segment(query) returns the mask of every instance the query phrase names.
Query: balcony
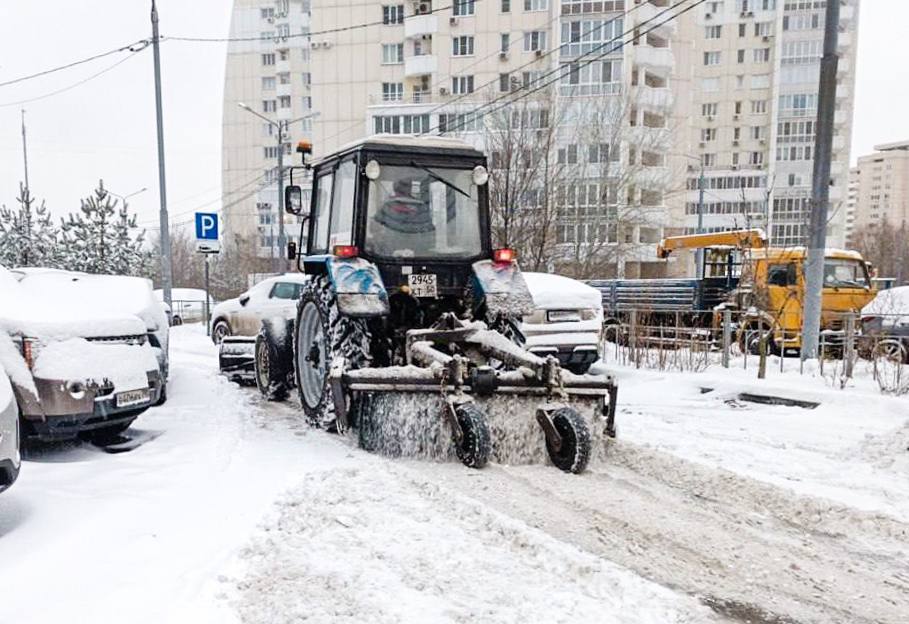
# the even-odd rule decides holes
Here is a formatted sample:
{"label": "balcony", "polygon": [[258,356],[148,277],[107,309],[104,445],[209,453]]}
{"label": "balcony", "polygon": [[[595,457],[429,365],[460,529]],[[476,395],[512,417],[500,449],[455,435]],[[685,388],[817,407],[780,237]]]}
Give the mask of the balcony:
{"label": "balcony", "polygon": [[405,21],[405,37],[410,38],[417,38],[426,35],[431,35],[438,32],[438,22],[436,14],[428,15],[416,15],[408,17]]}
{"label": "balcony", "polygon": [[654,31],[666,34],[673,34],[677,29],[677,20],[670,19],[674,13],[670,11],[662,13],[667,10],[668,5],[660,7],[649,1],[645,0],[636,0],[635,4],[641,5],[634,9],[637,25],[646,25],[647,30],[648,29],[660,24]]}
{"label": "balcony", "polygon": [[673,102],[673,98],[671,90],[665,87],[659,87],[639,86],[634,88],[632,92],[633,102],[642,108],[646,108],[662,110],[671,108]]}
{"label": "balcony", "polygon": [[438,58],[434,55],[407,56],[404,60],[404,70],[405,76],[410,77],[431,74],[437,72],[438,64]]}
{"label": "balcony", "polygon": [[646,45],[634,46],[634,62],[639,66],[644,66],[661,73],[670,72],[674,66],[674,58],[672,50],[667,47],[654,47]]}

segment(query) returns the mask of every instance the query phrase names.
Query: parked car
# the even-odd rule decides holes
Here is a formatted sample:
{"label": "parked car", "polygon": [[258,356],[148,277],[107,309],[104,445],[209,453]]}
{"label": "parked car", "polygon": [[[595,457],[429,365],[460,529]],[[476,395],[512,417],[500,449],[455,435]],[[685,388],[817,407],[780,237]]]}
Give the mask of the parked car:
{"label": "parked car", "polygon": [[524,317],[522,327],[528,350],[540,356],[553,355],[557,356],[562,366],[577,374],[584,374],[599,357],[599,349],[603,320],[602,296],[598,290],[576,280],[562,276],[543,273],[523,273],[524,277],[534,301],[535,311]]}
{"label": "parked car", "polygon": [[237,336],[254,337],[260,332],[262,318],[277,316],[292,318],[296,312],[296,303],[300,296],[302,286],[308,278],[300,273],[290,273],[263,280],[236,298],[224,301],[214,307],[211,322],[211,337],[217,345],[227,336]]}
{"label": "parked car", "polygon": [[23,436],[45,440],[69,439],[81,434],[91,437],[109,436],[124,430],[149,406],[165,401],[169,368],[167,319],[161,306],[154,298],[151,281],[135,277],[95,275],[48,269],[19,269],[12,271],[0,268],[0,328],[10,336],[24,359],[28,372],[27,379],[14,376],[12,382],[20,413]]}
{"label": "parked car", "polygon": [[[206,295],[205,290],[193,288],[173,288],[171,294],[172,308],[170,314],[171,325],[180,325],[187,323],[205,322],[205,307]],[[164,306],[163,290],[157,289],[154,294]],[[213,309],[215,305],[214,300],[209,296],[209,310]]]}
{"label": "parked car", "polygon": [[862,309],[862,340],[860,346],[865,355],[870,357],[885,356],[893,360],[909,364],[909,286],[902,286],[880,291],[874,299]]}
{"label": "parked car", "polygon": [[[11,355],[18,356],[12,349],[12,344],[7,334],[0,334],[0,338],[5,344],[0,346],[0,352],[5,352],[0,358],[0,492],[9,488],[17,479],[21,466],[18,406],[3,361]],[[24,368],[24,362],[20,365]]]}

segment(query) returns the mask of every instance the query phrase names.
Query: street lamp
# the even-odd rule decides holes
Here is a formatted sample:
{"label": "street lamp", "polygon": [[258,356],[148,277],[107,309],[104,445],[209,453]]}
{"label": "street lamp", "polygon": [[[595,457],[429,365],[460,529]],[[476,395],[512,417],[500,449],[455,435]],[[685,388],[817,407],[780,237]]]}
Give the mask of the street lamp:
{"label": "street lamp", "polygon": [[285,132],[291,124],[308,119],[319,117],[320,112],[313,112],[293,120],[281,120],[275,121],[259,113],[244,103],[238,102],[239,107],[265,121],[271,127],[276,129],[278,163],[277,167],[278,197],[278,223],[279,227],[278,238],[278,246],[281,251],[282,259],[286,245],[284,226],[284,205],[283,182],[284,167],[283,162]]}
{"label": "street lamp", "polygon": [[144,187],[131,193],[125,195],[121,195],[108,190],[107,191],[108,194],[118,198],[125,202],[129,198],[142,193],[148,190],[146,187]]}

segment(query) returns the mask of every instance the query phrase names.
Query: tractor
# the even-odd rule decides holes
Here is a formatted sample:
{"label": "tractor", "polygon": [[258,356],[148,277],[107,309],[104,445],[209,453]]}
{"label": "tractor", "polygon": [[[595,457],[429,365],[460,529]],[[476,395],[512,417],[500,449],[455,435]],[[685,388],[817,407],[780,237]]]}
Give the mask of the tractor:
{"label": "tractor", "polygon": [[313,426],[340,433],[352,430],[362,448],[392,455],[458,459],[467,466],[481,468],[490,459],[513,463],[549,460],[564,472],[582,472],[594,450],[615,435],[616,383],[610,375],[575,375],[560,368],[557,358],[536,356],[523,348],[522,319],[534,306],[513,250],[492,245],[486,160],[484,154],[459,139],[378,135],[349,145],[310,164],[311,145],[302,142],[298,149],[312,177],[310,208],[303,207],[303,191],[292,182],[285,190],[287,211],[302,218],[299,243],[289,242],[287,254],[307,276],[294,319],[264,319],[255,347],[255,377],[265,396],[280,399],[295,385],[306,420]]}

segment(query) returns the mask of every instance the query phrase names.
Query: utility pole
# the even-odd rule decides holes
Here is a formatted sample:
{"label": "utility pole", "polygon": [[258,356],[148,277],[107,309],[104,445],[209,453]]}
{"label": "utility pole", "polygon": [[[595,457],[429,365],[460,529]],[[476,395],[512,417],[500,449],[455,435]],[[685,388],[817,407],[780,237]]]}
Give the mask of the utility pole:
{"label": "utility pole", "polygon": [[834,128],[838,62],[837,56],[840,1],[826,2],[825,35],[820,70],[812,194],[813,198],[809,227],[807,260],[805,266],[805,280],[806,284],[803,307],[801,360],[816,359],[818,355],[819,337],[822,306],[822,297],[831,171],[832,149]]}
{"label": "utility pole", "polygon": [[155,0],[152,0],[151,16],[153,40],[154,72],[157,130],[157,139],[159,174],[160,220],[162,287],[164,301],[172,310],[172,282],[171,249],[169,234],[169,221],[166,197],[165,159],[164,144],[162,94],[161,85],[159,39],[159,20]]}
{"label": "utility pole", "polygon": [[277,166],[278,192],[277,204],[278,208],[278,253],[277,272],[282,273],[286,272],[286,264],[284,218],[284,168],[283,164],[284,150],[284,132],[286,127],[285,122],[279,120],[277,132],[278,148],[278,162]]}
{"label": "utility pole", "polygon": [[[698,181],[699,197],[697,209],[697,234],[704,234],[703,224],[704,212],[705,186],[705,181],[704,166],[702,162]],[[696,275],[700,278],[704,276],[704,249],[698,248],[696,251]]]}
{"label": "utility pole", "polygon": [[21,124],[23,148],[24,170],[24,174],[25,188],[30,190],[28,172],[27,143],[25,119],[25,109],[21,109]]}

